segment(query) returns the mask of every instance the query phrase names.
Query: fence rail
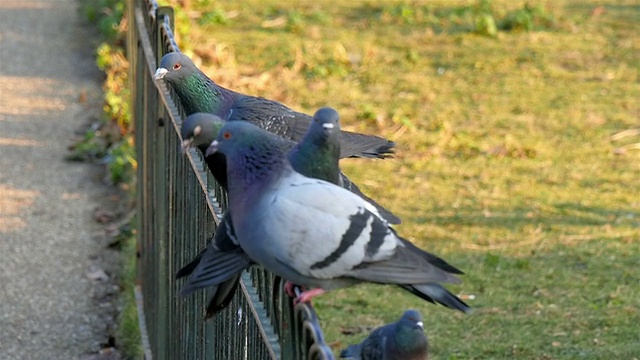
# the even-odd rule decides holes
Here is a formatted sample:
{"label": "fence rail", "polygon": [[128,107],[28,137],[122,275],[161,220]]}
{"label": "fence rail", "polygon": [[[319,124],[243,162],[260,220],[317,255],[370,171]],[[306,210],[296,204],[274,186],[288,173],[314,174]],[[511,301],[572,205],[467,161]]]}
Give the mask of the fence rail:
{"label": "fence rail", "polygon": [[137,161],[138,259],[138,300],[144,332],[148,335],[148,350],[144,356],[160,359],[332,359],[333,355],[324,341],[317,317],[312,307],[302,304],[294,307],[282,289],[282,280],[257,266],[243,273],[239,289],[229,307],[207,322],[202,319],[208,295],[206,291],[183,298],[176,297],[182,283],[174,279],[174,274],[201,250],[219,222],[226,205],[226,195],[207,170],[200,154],[193,150],[186,154],[181,152],[179,130],[184,113],[172,92],[163,84],[154,83],[153,75],[162,56],[168,52],[179,50],[173,34],[174,17],[172,7],[160,7],[152,0],[128,0],[129,33],[128,42]]}

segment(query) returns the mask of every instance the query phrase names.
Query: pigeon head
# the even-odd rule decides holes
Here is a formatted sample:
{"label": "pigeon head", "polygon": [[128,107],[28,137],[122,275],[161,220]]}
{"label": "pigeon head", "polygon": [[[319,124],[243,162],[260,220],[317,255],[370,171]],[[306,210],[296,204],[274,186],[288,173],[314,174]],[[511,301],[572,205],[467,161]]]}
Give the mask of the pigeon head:
{"label": "pigeon head", "polygon": [[251,153],[262,158],[269,157],[266,155],[279,154],[283,154],[282,148],[283,140],[276,135],[270,133],[248,122],[242,121],[232,121],[225,124],[218,133],[217,139],[212,142],[206,151],[205,156],[208,156],[218,151],[228,157],[238,153]]}
{"label": "pigeon head", "polygon": [[195,113],[186,117],[181,129],[182,143],[182,147],[185,152],[187,148],[193,146],[198,147],[205,150],[217,137],[220,129],[225,125],[225,121],[215,115],[207,113]]}
{"label": "pigeon head", "polygon": [[172,84],[185,79],[198,71],[195,65],[191,60],[191,59],[182,53],[178,52],[172,52],[165,55],[161,60],[159,68],[156,71],[154,75],[154,80],[158,80],[162,79],[171,84]]}
{"label": "pigeon head", "polygon": [[338,112],[334,109],[329,107],[325,107],[316,111],[313,117],[313,121],[312,126],[316,126],[323,133],[328,137],[331,133],[337,133],[340,131],[339,116]]}
{"label": "pigeon head", "polygon": [[250,123],[243,121],[230,121],[219,131],[217,139],[212,142],[205,152],[207,158],[216,154],[223,154],[226,163],[228,183],[228,188],[230,200],[246,195],[246,191],[255,186],[263,186],[278,178],[282,173],[291,167],[285,156],[285,152],[291,146],[289,142]]}
{"label": "pigeon head", "polygon": [[396,324],[395,341],[399,347],[405,351],[416,351],[422,349],[426,349],[427,345],[427,339],[424,333],[424,326],[421,314],[416,310],[407,310]]}
{"label": "pigeon head", "polygon": [[175,52],[164,55],[154,76],[154,81],[164,80],[175,92],[178,97],[183,108],[187,115],[199,112],[205,112],[212,113],[222,116],[229,110],[221,106],[223,99],[222,89],[219,87],[201,71],[197,68],[190,58],[182,53]]}

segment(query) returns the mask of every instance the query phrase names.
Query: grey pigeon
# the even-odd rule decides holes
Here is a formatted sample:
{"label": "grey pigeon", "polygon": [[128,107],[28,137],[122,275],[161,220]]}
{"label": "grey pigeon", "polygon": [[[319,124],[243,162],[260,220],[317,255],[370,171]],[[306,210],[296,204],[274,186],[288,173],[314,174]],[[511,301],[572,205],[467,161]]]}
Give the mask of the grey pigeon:
{"label": "grey pigeon", "polygon": [[[333,108],[320,108],[315,114],[302,140],[297,145],[294,141],[282,138],[278,141],[278,145],[290,152],[289,157],[295,170],[307,176],[322,179],[340,185],[360,196],[374,205],[385,219],[394,225],[402,222],[399,218],[367,196],[339,170],[339,162],[340,144],[337,140],[337,136],[340,132],[339,115]],[[188,116],[182,125],[181,132],[183,140],[182,147],[195,146],[204,154],[208,146],[216,137],[219,131],[226,122],[217,116],[207,113],[197,113]],[[226,161],[224,156],[218,153],[214,153],[204,157],[209,169],[216,180],[223,188],[227,189]],[[334,125],[328,129],[324,124]]]}
{"label": "grey pigeon", "polygon": [[[163,79],[176,93],[187,115],[202,112],[215,114],[225,121],[241,120],[250,122],[270,132],[298,143],[303,137],[312,119],[309,115],[294,111],[281,103],[263,98],[246,95],[221,87],[195,66],[190,58],[180,52],[173,52],[164,55],[154,76],[155,80]],[[343,131],[339,135],[342,157],[386,158],[393,152],[394,143],[380,137]]]}
{"label": "grey pigeon", "polygon": [[[224,249],[235,250],[235,235],[227,212],[212,239],[208,241],[207,248],[176,274],[177,278],[190,275],[188,282],[181,291],[181,295],[185,296],[196,290],[209,287],[213,293],[207,308],[207,317],[211,316],[228,305],[234,295],[241,270],[250,266],[250,262],[235,252],[230,255],[239,257],[233,262],[229,254],[220,254]],[[321,108],[314,115],[314,119],[302,141],[298,144],[288,141],[282,142],[293,148],[288,151],[288,157],[294,169],[305,175],[339,184],[375,205],[385,217],[395,223],[400,223],[399,219],[367,197],[340,171],[338,162],[339,146],[336,135],[340,130],[338,112],[331,108]],[[213,114],[197,113],[189,116],[184,122],[182,130],[195,135],[184,140],[184,146],[196,146],[202,150],[202,144],[211,142],[225,122]],[[222,154],[216,153],[206,157],[207,163],[214,173],[224,176],[226,185],[226,163]],[[230,265],[245,266],[240,269],[219,265],[221,256],[226,257]],[[217,163],[212,165],[211,161],[215,156]],[[220,172],[220,166],[224,166],[224,171]],[[229,273],[235,271],[234,276]]]}
{"label": "grey pigeon", "polygon": [[339,115],[336,110],[328,107],[319,109],[314,115],[313,119],[303,139],[290,150],[287,155],[292,167],[297,171],[310,177],[319,178],[334,184],[340,184],[341,180],[339,165],[340,151],[340,144],[336,135],[340,132]]}
{"label": "grey pigeon", "polygon": [[340,357],[355,360],[423,360],[427,359],[428,353],[428,341],[424,332],[421,314],[415,310],[407,310],[397,322],[385,325],[376,329],[365,339],[361,343],[350,346],[341,352]]}
{"label": "grey pigeon", "polygon": [[[195,113],[187,117],[184,121],[181,128],[182,145],[183,151],[192,146],[196,147],[204,154],[210,143],[216,138],[219,130],[227,123],[219,117],[215,115],[207,113]],[[210,171],[219,185],[226,190],[227,186],[226,163],[224,156],[220,154],[212,154],[211,156],[205,157],[205,161]]]}
{"label": "grey pigeon", "polygon": [[363,194],[361,190],[339,169],[340,144],[337,137],[340,132],[339,113],[334,109],[327,106],[318,110],[313,116],[313,120],[302,141],[295,145],[292,149],[288,151],[287,156],[294,170],[308,177],[324,180],[343,187],[366,200],[376,207],[382,217],[391,224],[400,224],[401,220],[372,199]]}
{"label": "grey pigeon", "polygon": [[279,145],[279,138],[247,122],[229,122],[223,128],[206,153],[221,152],[227,158],[229,209],[238,244],[251,259],[282,278],[311,289],[302,293],[297,300],[307,302],[314,296],[326,291],[368,282],[397,285],[430,302],[436,302],[464,312],[471,311],[467,305],[440,285],[441,282],[461,283],[455,275],[463,273],[442,259],[418,248],[400,237],[379,214],[376,208],[363,199],[343,188],[322,180],[309,178],[295,171]]}

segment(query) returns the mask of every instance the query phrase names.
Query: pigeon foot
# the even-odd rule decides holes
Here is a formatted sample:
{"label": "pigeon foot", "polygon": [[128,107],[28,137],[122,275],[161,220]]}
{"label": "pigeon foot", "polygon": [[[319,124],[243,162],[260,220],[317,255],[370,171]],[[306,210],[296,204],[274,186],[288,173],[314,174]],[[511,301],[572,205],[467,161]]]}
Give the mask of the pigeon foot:
{"label": "pigeon foot", "polygon": [[303,292],[297,297],[294,300],[294,305],[296,305],[301,302],[306,303],[310,303],[312,298],[314,297],[325,293],[325,290],[320,288],[315,288],[313,289],[307,290]]}
{"label": "pigeon foot", "polygon": [[287,295],[292,298],[296,298],[298,294],[295,292],[297,285],[292,282],[288,281],[286,281],[284,285],[284,290]]}

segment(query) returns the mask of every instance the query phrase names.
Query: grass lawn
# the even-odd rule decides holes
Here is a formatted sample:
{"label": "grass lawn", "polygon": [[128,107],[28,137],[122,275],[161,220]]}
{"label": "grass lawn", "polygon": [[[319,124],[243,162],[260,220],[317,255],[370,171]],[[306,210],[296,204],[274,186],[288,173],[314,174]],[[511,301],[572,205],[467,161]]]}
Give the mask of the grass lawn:
{"label": "grass lawn", "polygon": [[381,135],[398,142],[397,158],[383,161],[344,160],[343,170],[370,195],[405,220],[398,232],[423,248],[440,255],[466,272],[463,285],[450,287],[476,309],[467,316],[425,303],[393,287],[368,285],[329,293],[315,300],[327,340],[336,350],[362,339],[371,328],[397,319],[406,308],[417,308],[423,313],[434,359],[640,359],[640,149],[640,135],[612,136],[626,130],[640,129],[640,2],[619,0],[585,1],[482,1],[325,1],[285,2],[273,0],[175,0],[178,43],[218,83],[236,90],[273,99],[310,114],[325,104],[338,109],[345,129]]}

